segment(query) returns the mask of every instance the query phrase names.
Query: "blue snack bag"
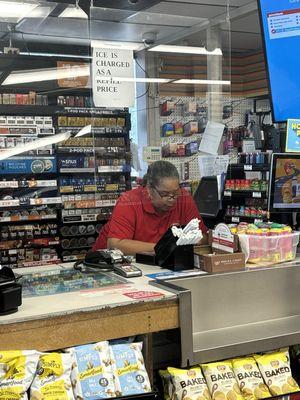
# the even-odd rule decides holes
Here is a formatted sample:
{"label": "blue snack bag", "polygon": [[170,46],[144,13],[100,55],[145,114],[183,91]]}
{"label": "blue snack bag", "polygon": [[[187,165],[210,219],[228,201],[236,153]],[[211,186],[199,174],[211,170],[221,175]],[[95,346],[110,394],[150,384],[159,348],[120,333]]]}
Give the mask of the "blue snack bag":
{"label": "blue snack bag", "polygon": [[148,375],[144,363],[142,352],[142,342],[136,343],[117,344],[110,346],[112,366],[115,377],[116,395],[120,396],[124,396],[149,392],[151,391],[151,387]]}
{"label": "blue snack bag", "polygon": [[109,346],[107,341],[84,345],[67,349],[65,351],[72,353],[73,360],[71,378],[75,398],[78,398],[86,400],[96,400],[100,398],[106,398],[115,397],[115,386],[113,373],[111,365]]}

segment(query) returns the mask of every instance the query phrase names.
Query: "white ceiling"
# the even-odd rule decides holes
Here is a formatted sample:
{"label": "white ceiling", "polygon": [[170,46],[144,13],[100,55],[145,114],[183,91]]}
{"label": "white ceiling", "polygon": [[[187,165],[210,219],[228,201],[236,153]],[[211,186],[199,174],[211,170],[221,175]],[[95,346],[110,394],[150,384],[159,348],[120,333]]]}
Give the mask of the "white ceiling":
{"label": "white ceiling", "polygon": [[[156,32],[158,43],[174,43],[186,40],[188,44],[196,46],[205,45],[206,38],[205,33],[209,23],[216,25],[218,21],[221,30],[222,44],[223,50],[231,50],[235,52],[250,52],[261,49],[262,45],[259,21],[256,4],[256,0],[170,0],[156,1],[142,0],[144,8],[136,12],[134,6],[130,9],[128,0],[124,0],[118,4],[124,4],[124,9],[110,9],[111,0],[107,0],[107,8],[94,7],[91,12],[92,22],[90,31],[87,19],[83,18],[63,18],[56,16],[48,16],[46,10],[44,15],[39,18],[28,15],[16,25],[17,35],[22,35],[22,40],[31,40],[36,42],[79,43],[77,39],[82,39],[82,43],[91,39],[135,41],[141,42],[144,32]],[[0,12],[0,34],[5,35],[8,30],[7,22]],[[150,7],[144,6],[147,2],[152,5]],[[48,9],[41,4],[41,10]],[[230,25],[228,21],[228,15],[230,19]]]}

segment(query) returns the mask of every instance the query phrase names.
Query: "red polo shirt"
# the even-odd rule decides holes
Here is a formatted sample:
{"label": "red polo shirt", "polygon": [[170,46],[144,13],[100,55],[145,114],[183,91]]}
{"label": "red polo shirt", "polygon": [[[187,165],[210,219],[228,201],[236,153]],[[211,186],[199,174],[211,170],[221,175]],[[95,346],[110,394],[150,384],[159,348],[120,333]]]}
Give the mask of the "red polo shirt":
{"label": "red polo shirt", "polygon": [[160,214],[155,211],[146,188],[140,187],[139,188],[123,193],[118,200],[109,222],[103,227],[93,247],[94,250],[107,248],[107,238],[128,239],[151,243],[157,243],[171,225],[185,225],[192,219],[197,217],[200,221],[200,229],[206,233],[207,229],[204,224],[192,196],[185,190],[181,188],[181,193],[172,209],[166,213]]}

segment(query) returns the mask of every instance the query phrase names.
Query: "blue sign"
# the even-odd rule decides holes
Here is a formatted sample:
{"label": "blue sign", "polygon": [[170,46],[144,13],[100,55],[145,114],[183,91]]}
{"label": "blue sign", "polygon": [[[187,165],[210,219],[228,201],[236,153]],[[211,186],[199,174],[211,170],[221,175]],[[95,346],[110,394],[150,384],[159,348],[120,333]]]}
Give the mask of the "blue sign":
{"label": "blue sign", "polygon": [[9,158],[5,160],[0,160],[0,174],[32,174],[55,173],[57,170],[57,165],[55,157],[44,157],[46,158],[38,157],[17,157],[13,158]]}
{"label": "blue sign", "polygon": [[300,119],[288,119],[287,124],[286,146],[286,152],[299,152],[300,154]]}

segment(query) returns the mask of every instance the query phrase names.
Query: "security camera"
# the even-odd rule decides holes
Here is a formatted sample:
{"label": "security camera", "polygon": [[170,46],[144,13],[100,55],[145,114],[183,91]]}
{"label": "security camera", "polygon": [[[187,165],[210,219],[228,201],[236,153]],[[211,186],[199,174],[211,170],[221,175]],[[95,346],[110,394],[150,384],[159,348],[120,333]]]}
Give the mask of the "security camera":
{"label": "security camera", "polygon": [[143,42],[146,47],[148,47],[152,45],[156,42],[157,34],[156,32],[147,32],[143,34],[142,39]]}
{"label": "security camera", "polygon": [[128,0],[128,3],[131,4],[136,4],[140,1],[138,0]]}

